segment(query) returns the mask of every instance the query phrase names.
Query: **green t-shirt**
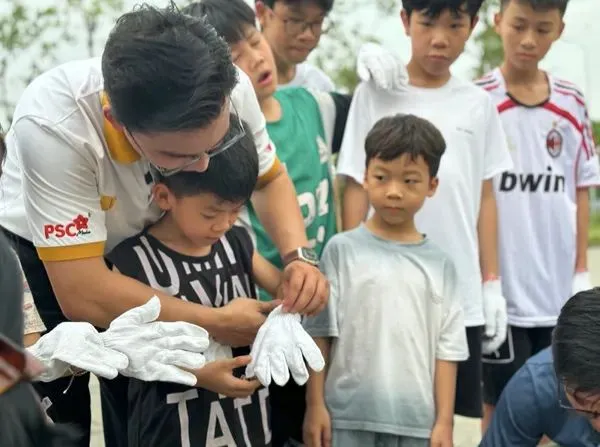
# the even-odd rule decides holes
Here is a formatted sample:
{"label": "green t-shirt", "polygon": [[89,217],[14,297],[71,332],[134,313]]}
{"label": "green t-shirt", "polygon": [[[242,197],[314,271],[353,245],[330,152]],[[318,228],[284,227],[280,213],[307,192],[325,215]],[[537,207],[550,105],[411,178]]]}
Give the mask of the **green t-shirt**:
{"label": "green t-shirt", "polygon": [[[278,121],[267,123],[267,130],[271,139],[276,147],[279,160],[285,167],[295,187],[299,204],[303,215],[309,245],[320,256],[326,242],[336,233],[336,222],[331,155],[331,151],[327,144],[319,106],[314,96],[304,88],[288,88],[276,92],[275,97],[280,103],[282,115]],[[260,222],[252,205],[248,204],[247,213],[244,217],[254,240],[259,253],[278,268],[282,268],[282,260],[276,247]],[[261,299],[267,300],[272,298],[264,291],[260,290]]]}

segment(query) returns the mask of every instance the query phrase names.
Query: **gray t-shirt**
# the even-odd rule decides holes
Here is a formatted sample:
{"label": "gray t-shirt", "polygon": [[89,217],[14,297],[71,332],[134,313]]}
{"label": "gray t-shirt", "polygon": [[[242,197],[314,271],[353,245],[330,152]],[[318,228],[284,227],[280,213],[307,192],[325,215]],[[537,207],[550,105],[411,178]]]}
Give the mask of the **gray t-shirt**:
{"label": "gray t-shirt", "polygon": [[331,291],[327,308],[317,316],[305,319],[306,330],[314,337],[333,337],[325,388],[325,397],[334,428],[378,432],[404,436],[428,438],[435,420],[434,379],[436,360],[461,361],[469,357],[460,296],[456,296],[456,274],[452,262],[436,245],[426,238],[422,242],[406,244],[382,239],[374,235],[363,225],[357,229],[334,236],[326,246],[322,256],[321,267],[330,282]]}

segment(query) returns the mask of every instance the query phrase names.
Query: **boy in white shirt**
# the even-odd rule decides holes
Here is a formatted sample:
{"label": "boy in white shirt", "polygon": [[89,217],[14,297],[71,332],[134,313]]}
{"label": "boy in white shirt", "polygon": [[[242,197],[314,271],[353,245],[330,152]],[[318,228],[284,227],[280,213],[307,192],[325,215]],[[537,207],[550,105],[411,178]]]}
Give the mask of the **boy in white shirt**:
{"label": "boy in white shirt", "polygon": [[398,115],[379,120],[368,134],[365,144],[367,169],[364,180],[364,187],[375,210],[373,216],[359,228],[334,236],[326,246],[321,261],[321,268],[330,281],[330,296],[327,308],[316,316],[305,319],[305,327],[320,348],[328,365],[327,371],[311,374],[307,388],[307,408],[304,423],[304,443],[310,447],[331,446],[335,447],[394,446],[411,447],[452,446],[453,420],[457,363],[469,357],[456,272],[452,261],[426,236],[419,231],[414,218],[428,197],[434,196],[438,184],[437,173],[446,145],[441,133],[430,122],[412,115]]}
{"label": "boy in white shirt", "polygon": [[540,69],[538,65],[564,30],[563,17],[569,0],[502,0],[500,12],[495,17],[496,29],[502,39],[505,54],[503,64],[476,82],[490,94],[499,112],[509,141],[514,168],[499,175],[494,180],[498,205],[499,225],[499,249],[503,288],[507,301],[509,331],[507,339],[496,354],[484,357],[484,429],[489,423],[496,404],[509,380],[530,357],[551,344],[552,332],[563,304],[573,294],[591,288],[587,266],[589,214],[589,188],[600,184],[599,162],[596,153],[585,99],[577,87]]}
{"label": "boy in white shirt", "polygon": [[317,46],[321,37],[329,29],[328,15],[333,7],[334,0],[256,0],[256,14],[263,34],[273,51],[277,67],[277,76],[280,88],[295,87],[305,87],[320,91],[333,91],[335,87],[330,77],[318,67],[305,61]]}
{"label": "boy in white shirt", "polygon": [[475,25],[482,0],[403,0],[402,21],[412,42],[412,57],[406,68],[409,81],[403,90],[388,91],[376,87],[373,82],[363,82],[356,89],[350,110],[337,167],[338,173],[346,177],[343,205],[343,229],[355,228],[366,217],[369,207],[367,195],[361,186],[364,177],[365,163],[364,143],[367,132],[379,118],[399,113],[411,113],[431,121],[441,132],[447,144],[446,154],[442,160],[439,173],[440,185],[435,196],[425,204],[416,217],[418,227],[452,258],[457,269],[459,294],[462,300],[470,355],[468,361],[459,363],[457,378],[456,414],[477,418],[482,416],[482,376],[481,353],[496,351],[506,337],[506,305],[500,285],[497,256],[497,238],[496,207],[492,179],[512,165],[498,113],[489,95],[471,83],[452,76],[449,67],[459,57]]}

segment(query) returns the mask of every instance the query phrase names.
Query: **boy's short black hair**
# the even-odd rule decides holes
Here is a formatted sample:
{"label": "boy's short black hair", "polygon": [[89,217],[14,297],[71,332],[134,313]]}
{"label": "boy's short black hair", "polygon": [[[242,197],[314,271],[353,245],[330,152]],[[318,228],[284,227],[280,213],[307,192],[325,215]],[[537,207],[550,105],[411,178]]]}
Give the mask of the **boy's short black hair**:
{"label": "boy's short black hair", "polygon": [[182,12],[191,16],[204,18],[228,44],[232,45],[245,39],[245,33],[248,27],[256,28],[256,23],[255,14],[251,7],[242,0],[203,0],[191,4],[185,7]]}
{"label": "boy's short black hair", "polygon": [[472,20],[478,15],[484,0],[402,0],[403,9],[405,10],[409,17],[414,10],[422,13],[431,18],[437,18],[443,11],[448,10],[454,14],[458,14],[461,12],[469,14]]}
{"label": "boy's short black hair", "polygon": [[[258,155],[251,130],[244,124],[246,132],[243,138],[227,150],[210,159],[208,168],[205,172],[189,171],[182,171],[171,176],[158,178],[158,183],[164,184],[177,197],[193,196],[202,193],[212,193],[223,200],[234,203],[248,201],[257,183],[259,170],[258,163]],[[233,114],[230,119],[237,119]],[[231,132],[226,137],[232,137]]]}
{"label": "boy's short black hair", "polygon": [[113,114],[120,123],[131,131],[163,132],[204,128],[217,118],[237,82],[237,72],[231,60],[231,54],[228,46],[205,20],[182,14],[172,2],[168,7],[160,9],[145,4],[121,16],[117,21],[107,40],[102,57],[102,71],[105,89],[110,100]]}
{"label": "boy's short black hair", "polygon": [[273,8],[277,2],[285,4],[289,6],[301,6],[304,4],[311,3],[317,6],[324,11],[325,14],[329,13],[333,8],[334,0],[256,0],[257,2],[260,1],[270,8]]}
{"label": "boy's short black hair", "polygon": [[502,9],[506,8],[511,1],[515,1],[519,3],[531,6],[535,11],[546,11],[554,9],[558,9],[562,17],[565,14],[569,0],[501,0],[501,7]]}
{"label": "boy's short black hair", "polygon": [[569,299],[562,309],[553,332],[552,347],[554,368],[557,378],[571,393],[577,399],[578,395],[600,395],[600,376],[597,372],[600,368],[600,288],[596,288],[580,292]]}
{"label": "boy's short black hair", "polygon": [[440,131],[429,121],[410,114],[398,114],[393,116],[380,119],[373,127],[368,134],[365,142],[366,160],[367,168],[371,160],[376,158],[385,161],[391,161],[405,154],[409,154],[410,158],[415,161],[421,155],[429,168],[430,177],[435,177],[438,171],[441,158],[446,148],[446,143]]}

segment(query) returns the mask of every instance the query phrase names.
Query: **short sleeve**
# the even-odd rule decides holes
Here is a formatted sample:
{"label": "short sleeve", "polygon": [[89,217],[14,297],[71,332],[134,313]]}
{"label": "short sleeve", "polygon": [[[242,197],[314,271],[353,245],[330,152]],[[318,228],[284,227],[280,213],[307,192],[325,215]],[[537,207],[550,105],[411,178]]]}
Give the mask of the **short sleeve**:
{"label": "short sleeve", "polygon": [[540,404],[535,389],[532,373],[526,364],[511,379],[503,391],[494,412],[491,424],[487,430],[479,447],[495,447],[500,446],[523,447],[535,447],[544,434],[544,427],[543,423],[544,411]]}
{"label": "short sleeve", "polygon": [[39,119],[26,117],[21,119],[14,124],[9,134],[17,148],[17,154],[22,163],[24,204],[33,242],[37,249],[40,259],[44,261],[59,261],[103,256],[105,242],[107,237],[104,212],[101,208],[100,196],[97,184],[98,161],[93,158],[92,152],[88,147],[88,142],[75,140],[69,136],[68,120],[63,121],[59,126]]}
{"label": "short sleeve", "polygon": [[232,100],[233,104],[240,116],[248,125],[252,132],[255,144],[257,148],[259,163],[259,178],[262,183],[267,183],[279,169],[279,163],[276,154],[276,149],[267,132],[265,118],[260,108],[254,89],[248,76],[240,69],[236,66],[238,73],[239,81],[232,93]]}
{"label": "short sleeve", "polygon": [[368,83],[362,82],[356,89],[350,106],[340,150],[337,168],[337,173],[351,178],[358,183],[362,184],[366,167],[365,140],[372,126],[372,120],[370,102],[370,87]]}
{"label": "short sleeve", "polygon": [[458,281],[456,270],[451,261],[447,260],[444,267],[444,288],[443,286],[444,313],[437,348],[436,358],[440,360],[451,361],[463,361],[468,359],[469,355],[461,297],[458,294],[458,289],[457,285]]}
{"label": "short sleeve", "polygon": [[600,164],[595,145],[591,120],[590,120],[587,107],[583,99],[579,105],[580,113],[580,118],[582,134],[582,142],[577,155],[577,188],[584,188],[600,186]]}
{"label": "short sleeve", "polygon": [[504,131],[499,113],[493,103],[490,95],[485,94],[484,113],[485,118],[483,138],[482,144],[484,149],[484,165],[483,170],[484,176],[483,180],[488,180],[505,171],[512,169],[513,165],[508,147],[507,138]]}
{"label": "short sleeve", "polygon": [[339,337],[339,327],[337,315],[340,297],[339,280],[339,272],[337,266],[338,259],[337,252],[336,242],[333,238],[325,247],[320,262],[320,269],[329,281],[330,287],[329,299],[325,308],[317,316],[307,317],[304,320],[304,327],[308,334],[314,337]]}

